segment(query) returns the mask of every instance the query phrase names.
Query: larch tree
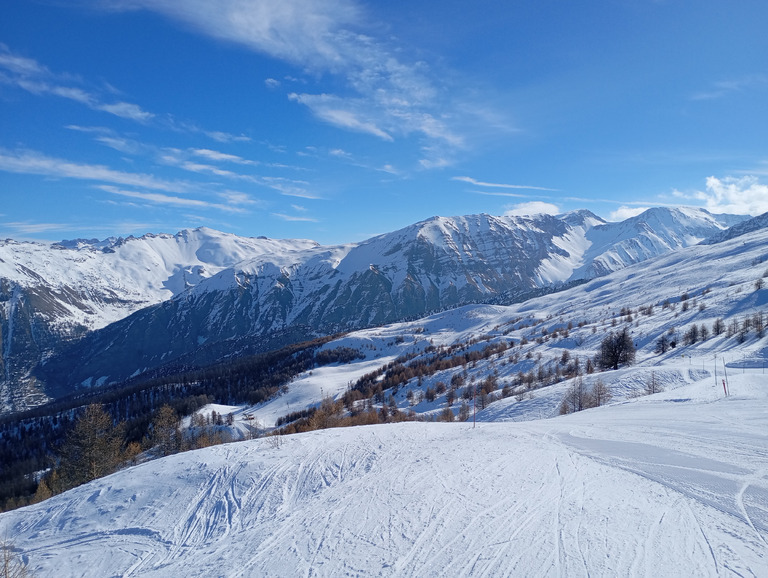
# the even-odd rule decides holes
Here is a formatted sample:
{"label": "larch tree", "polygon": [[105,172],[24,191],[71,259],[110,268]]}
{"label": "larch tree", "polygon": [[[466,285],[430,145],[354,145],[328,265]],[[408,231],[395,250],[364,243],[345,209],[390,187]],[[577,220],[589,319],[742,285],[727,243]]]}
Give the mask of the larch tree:
{"label": "larch tree", "polygon": [[161,456],[166,456],[181,451],[181,442],[180,421],[174,409],[166,404],[161,407],[156,413],[152,423],[152,433],[151,440]]}
{"label": "larch tree", "polygon": [[110,415],[106,413],[100,404],[92,404],[86,407],[67,436],[60,452],[60,476],[65,489],[73,487],[104,476],[117,470],[123,460],[122,446],[123,442],[123,424],[115,425]]}

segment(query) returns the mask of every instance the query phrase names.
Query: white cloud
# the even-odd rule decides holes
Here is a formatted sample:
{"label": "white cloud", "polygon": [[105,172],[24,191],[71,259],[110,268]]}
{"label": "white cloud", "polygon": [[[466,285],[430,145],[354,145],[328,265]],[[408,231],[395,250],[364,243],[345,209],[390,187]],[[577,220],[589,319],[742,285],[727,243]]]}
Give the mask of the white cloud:
{"label": "white cloud", "polygon": [[221,143],[242,142],[250,142],[251,138],[244,135],[234,135],[226,132],[218,131],[202,131],[205,135],[214,140]]}
{"label": "white cloud", "polygon": [[518,189],[538,190],[549,191],[556,191],[559,189],[555,189],[537,186],[524,185],[497,183],[479,181],[471,177],[465,176],[452,177],[452,180],[466,182],[473,185],[478,186],[493,188]]}
{"label": "white cloud", "polygon": [[622,206],[610,213],[607,219],[608,221],[619,222],[626,220],[626,219],[634,217],[646,211],[650,207],[642,207],[640,206],[636,207]]}
{"label": "white cloud", "polygon": [[61,223],[34,223],[26,221],[27,222],[8,222],[2,223],[2,226],[7,227],[21,234],[35,234],[44,233],[50,231],[66,231],[73,230],[73,226],[71,224]]}
{"label": "white cloud", "polygon": [[278,191],[283,195],[288,196],[309,199],[320,199],[320,196],[309,191],[305,187],[308,183],[301,181],[296,181],[278,177],[261,177],[260,180],[263,185]]}
{"label": "white cloud", "polygon": [[145,111],[135,104],[124,102],[116,102],[118,103],[106,104],[98,104],[94,106],[94,108],[107,112],[119,117],[128,119],[143,123],[147,122],[152,119],[155,115],[146,111]]}
{"label": "white cloud", "polygon": [[187,182],[171,181],[159,179],[152,175],[117,171],[101,165],[80,164],[61,159],[46,156],[40,153],[29,151],[11,152],[0,149],[0,169],[8,172],[24,174],[35,174],[58,178],[69,178],[99,181],[123,185],[135,186],[169,192],[183,192],[189,190],[191,185]]}
{"label": "white cloud", "polygon": [[123,118],[145,123],[152,119],[155,115],[144,110],[136,104],[125,102],[104,102],[103,98],[95,91],[82,88],[72,84],[81,82],[75,77],[67,74],[56,74],[34,60],[14,54],[6,45],[0,43],[0,82],[17,87],[36,95],[48,94],[71,100],[82,104],[94,110],[101,111]]}
{"label": "white cloud", "polygon": [[279,80],[272,78],[268,78],[266,79],[265,80],[265,84],[268,87],[266,88],[275,89],[281,86],[281,82]]}
{"label": "white cloud", "polygon": [[706,209],[713,213],[724,213],[757,215],[768,212],[768,185],[761,184],[756,176],[752,176],[719,178],[711,176],[706,179],[706,190],[689,193],[675,191],[675,195],[681,198],[694,199],[703,203]]}
{"label": "white cloud", "polygon": [[454,163],[448,158],[437,156],[433,157],[420,159],[419,162],[421,166],[427,169],[438,169],[445,168]]}
{"label": "white cloud", "polygon": [[492,191],[474,190],[470,190],[470,192],[481,195],[490,196],[508,197],[515,198],[524,198],[529,197],[532,195],[527,195],[515,193],[503,192]]}
{"label": "white cloud", "polygon": [[255,166],[259,164],[257,162],[243,158],[239,156],[208,149],[191,149],[190,151],[192,154],[206,158],[212,161],[223,162],[229,162],[238,164]]}
{"label": "white cloud", "polygon": [[355,111],[350,108],[365,109],[363,101],[354,101],[325,94],[316,95],[291,93],[288,98],[305,105],[320,119],[344,129],[371,134],[387,141],[394,141],[392,136],[377,126],[374,121],[359,117],[365,112],[361,110]]}
{"label": "white cloud", "polygon": [[532,201],[530,202],[522,203],[509,207],[505,212],[505,216],[521,216],[541,214],[545,214],[556,215],[561,213],[559,207],[551,203],[539,201]]}
{"label": "white cloud", "polygon": [[219,193],[217,195],[231,205],[259,205],[264,204],[259,200],[255,200],[248,194],[242,192],[229,190]]}
{"label": "white cloud", "polygon": [[710,89],[696,93],[691,96],[691,100],[713,100],[725,97],[731,94],[741,92],[759,87],[768,84],[768,77],[762,74],[746,75],[741,78],[720,81],[713,83]]}
{"label": "white cloud", "polygon": [[275,190],[283,195],[314,199],[320,198],[306,190],[307,181],[289,179],[281,177],[270,177],[238,173],[206,163],[200,163],[189,160],[188,155],[202,156],[212,160],[226,161],[244,165],[259,164],[254,161],[249,161],[240,157],[206,149],[196,149],[184,150],[172,148],[168,148],[160,150],[157,157],[159,162],[191,172],[201,174],[209,174],[230,179],[248,182]]}
{"label": "white cloud", "polygon": [[230,205],[210,202],[191,198],[174,196],[158,193],[149,193],[123,190],[116,187],[105,185],[97,187],[98,188],[115,195],[151,202],[157,204],[161,204],[182,207],[188,207],[212,209],[216,209],[227,212],[236,213],[242,213],[246,211],[242,208]]}
{"label": "white cloud", "polygon": [[33,59],[25,57],[12,53],[7,45],[0,43],[0,68],[4,68],[8,71],[21,76],[37,76],[51,74],[48,70]]}
{"label": "white cloud", "polygon": [[[450,162],[456,150],[466,147],[464,138],[451,126],[459,118],[466,119],[467,115],[457,113],[462,106],[445,97],[449,93],[440,89],[437,75],[423,62],[406,62],[399,47],[391,46],[392,40],[380,41],[358,31],[371,27],[362,8],[353,0],[219,0],[119,0],[106,5],[114,9],[144,9],[160,13],[210,36],[238,44],[299,66],[316,75],[331,73],[343,79],[347,89],[344,96],[323,94],[292,94],[290,99],[308,107],[318,119],[343,129],[366,133],[388,141],[400,136],[415,135],[421,142],[423,151],[437,150],[437,154],[425,154],[424,167],[440,167]],[[270,77],[264,82],[274,89],[279,81]]]}
{"label": "white cloud", "polygon": [[351,154],[347,152],[342,149],[334,149],[330,150],[328,154],[332,156],[343,158],[351,158],[352,156]]}
{"label": "white cloud", "polygon": [[318,220],[314,218],[310,217],[297,216],[289,215],[282,213],[272,213],[272,215],[281,219],[285,221],[292,222],[318,222]]}
{"label": "white cloud", "polygon": [[145,9],[163,14],[213,37],[240,44],[299,65],[334,69],[334,63],[341,63],[345,56],[338,36],[345,26],[355,23],[361,16],[355,3],[348,0],[283,0],[279,2],[268,0],[173,0],[117,0],[107,6],[114,9]]}
{"label": "white cloud", "polygon": [[132,155],[137,155],[142,153],[145,147],[136,141],[120,137],[114,136],[101,135],[95,138],[96,141],[117,151]]}

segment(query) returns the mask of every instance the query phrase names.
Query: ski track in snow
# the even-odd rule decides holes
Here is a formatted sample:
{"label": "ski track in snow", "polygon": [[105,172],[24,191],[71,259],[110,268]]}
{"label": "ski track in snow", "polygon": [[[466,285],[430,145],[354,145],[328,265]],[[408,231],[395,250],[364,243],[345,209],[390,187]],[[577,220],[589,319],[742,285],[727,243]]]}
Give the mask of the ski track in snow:
{"label": "ski track in snow", "polygon": [[768,390],[756,374],[732,378],[732,389],[746,394],[718,400],[709,399],[710,380],[686,385],[684,402],[662,395],[554,419],[516,423],[445,424],[419,423],[339,429],[218,446],[140,465],[81,487],[43,503],[0,516],[0,528],[24,552],[37,576],[542,576],[768,576],[768,436],[764,427],[768,409]]}

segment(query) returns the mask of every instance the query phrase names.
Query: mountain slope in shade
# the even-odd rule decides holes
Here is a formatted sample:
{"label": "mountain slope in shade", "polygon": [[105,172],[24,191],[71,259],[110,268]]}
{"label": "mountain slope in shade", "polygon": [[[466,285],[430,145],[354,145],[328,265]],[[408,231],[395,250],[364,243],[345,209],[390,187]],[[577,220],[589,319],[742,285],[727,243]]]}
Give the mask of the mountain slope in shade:
{"label": "mountain slope in shade", "polygon": [[[383,324],[463,304],[499,299],[514,300],[559,283],[597,276],[684,246],[721,230],[741,217],[714,216],[700,209],[655,209],[622,223],[607,223],[585,210],[559,216],[497,217],[486,215],[434,218],[357,244],[323,247],[309,241],[274,241],[266,239],[243,239],[208,230],[185,231],[176,236],[162,235],[109,244],[75,243],[58,251],[77,256],[87,272],[92,263],[124,263],[124,269],[107,267],[104,281],[66,271],[62,278],[91,283],[74,290],[64,281],[57,291],[94,296],[93,303],[75,299],[64,305],[52,297],[57,312],[48,318],[31,305],[20,322],[10,322],[21,307],[6,306],[7,330],[4,334],[6,366],[16,368],[7,374],[20,381],[40,359],[45,362],[29,379],[22,401],[33,387],[57,396],[75,387],[117,381],[170,362],[210,362],[225,354],[260,350],[311,335]],[[38,327],[64,327],[90,313],[93,328],[108,291],[116,305],[109,305],[109,316],[134,311],[130,316],[89,334],[67,350]],[[28,283],[27,292],[46,286]],[[157,305],[134,310],[154,300]],[[8,297],[10,304],[25,301]],[[75,311],[68,318],[60,311]],[[130,284],[132,291],[117,290]],[[114,255],[113,262],[101,255]]]}
{"label": "mountain slope in shade", "polygon": [[757,230],[763,229],[768,227],[768,212],[750,219],[738,223],[726,230],[713,236],[705,241],[706,244],[713,244],[729,240]]}

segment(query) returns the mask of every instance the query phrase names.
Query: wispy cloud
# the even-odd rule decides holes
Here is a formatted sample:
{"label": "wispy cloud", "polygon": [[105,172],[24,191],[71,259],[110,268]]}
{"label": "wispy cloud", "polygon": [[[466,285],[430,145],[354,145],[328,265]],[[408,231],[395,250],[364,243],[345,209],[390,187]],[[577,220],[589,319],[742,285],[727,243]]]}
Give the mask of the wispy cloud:
{"label": "wispy cloud", "polygon": [[366,109],[366,103],[361,100],[355,100],[343,99],[332,95],[322,94],[316,95],[291,93],[288,98],[309,107],[317,117],[329,123],[348,130],[370,134],[390,142],[394,140],[390,134],[378,126],[370,111]]}
{"label": "wispy cloud", "polygon": [[38,95],[51,95],[71,100],[84,105],[94,110],[101,111],[120,117],[143,123],[150,121],[155,115],[142,109],[139,105],[123,101],[111,102],[106,101],[103,95],[95,90],[75,85],[82,84],[74,75],[54,73],[33,59],[19,55],[11,51],[8,46],[0,43],[0,83],[15,86],[30,93]]}
{"label": "wispy cloud", "polygon": [[52,231],[68,231],[76,229],[69,223],[38,223],[27,221],[22,222],[5,222],[1,225],[20,234],[29,235],[37,235]]}
{"label": "wispy cloud", "polygon": [[764,74],[754,74],[735,79],[720,81],[713,83],[709,89],[695,93],[691,96],[691,100],[713,100],[722,98],[732,94],[741,92],[768,85],[768,77]]}
{"label": "wispy cloud", "polygon": [[361,18],[361,12],[355,3],[349,0],[286,0],[279,2],[240,0],[220,0],[216,3],[205,0],[115,0],[106,5],[96,4],[115,10],[133,10],[139,8],[161,13],[216,38],[237,43],[299,65],[328,68],[337,62],[341,65],[346,56],[344,47],[340,46],[338,36],[345,26],[354,24]]}
{"label": "wispy cloud", "polygon": [[146,201],[156,204],[167,205],[179,207],[196,208],[214,209],[232,213],[242,213],[247,212],[241,207],[229,204],[213,203],[207,201],[185,197],[172,196],[160,193],[149,193],[145,192],[124,190],[110,185],[103,185],[96,187],[106,192],[124,197]]}
{"label": "wispy cloud", "polygon": [[170,115],[160,115],[144,110],[139,104],[113,99],[113,95],[120,92],[110,86],[99,88],[90,86],[79,77],[69,73],[57,73],[33,59],[14,53],[7,45],[0,43],[0,84],[15,86],[27,92],[40,96],[48,95],[66,99],[79,103],[89,108],[143,124],[147,124],[153,121],[169,129],[178,131],[204,134],[213,140],[221,143],[248,142],[251,138],[244,135],[236,135],[221,131],[212,131],[203,129],[191,122],[179,122]]}
{"label": "wispy cloud", "polygon": [[244,142],[249,142],[252,140],[250,137],[243,135],[236,135],[229,133],[221,131],[211,131],[201,130],[198,132],[203,132],[205,135],[214,140],[221,143]]}
{"label": "wispy cloud", "polygon": [[488,196],[508,197],[515,198],[525,198],[531,196],[522,194],[505,192],[488,191],[476,190],[472,190],[468,192],[470,192],[481,195]]}
{"label": "wispy cloud", "polygon": [[33,151],[7,151],[0,148],[0,170],[14,173],[42,175],[57,178],[69,178],[103,182],[122,185],[135,186],[168,192],[184,192],[193,188],[190,183],[183,181],[169,181],[147,174],[118,171],[102,165],[82,164],[44,155]]}
{"label": "wispy cloud", "polygon": [[238,156],[222,153],[208,149],[194,149],[184,150],[172,148],[166,148],[157,150],[157,160],[161,163],[194,173],[203,174],[208,174],[220,177],[247,182],[274,190],[283,195],[314,199],[319,199],[317,195],[307,190],[309,183],[305,181],[280,177],[272,177],[240,173],[211,164],[193,161],[189,157],[196,156],[205,158],[215,162],[226,162],[241,165],[257,166],[259,162],[251,161]]}
{"label": "wispy cloud", "polygon": [[[81,132],[93,134],[96,141],[126,154],[151,156],[156,162],[192,173],[213,175],[218,177],[245,182],[274,190],[283,195],[317,200],[319,196],[307,190],[309,182],[281,177],[268,177],[252,174],[246,174],[223,168],[212,163],[226,163],[243,166],[261,167],[262,163],[239,156],[210,149],[197,149],[161,148],[121,136],[111,129],[103,127],[86,127],[71,124],[67,128]],[[110,182],[140,186],[134,183],[111,180]],[[292,168],[285,165],[267,164],[271,167]],[[208,159],[210,163],[197,162],[194,158]],[[0,156],[0,169],[4,168]],[[24,171],[17,170],[13,172],[30,172],[31,170]]]}
{"label": "wispy cloud", "polygon": [[228,190],[217,194],[219,197],[226,201],[228,205],[238,206],[242,205],[251,206],[263,206],[264,204],[262,200],[254,199],[246,193]]}
{"label": "wispy cloud", "polygon": [[[453,102],[437,74],[423,61],[408,61],[400,47],[392,45],[392,40],[381,41],[363,31],[371,28],[365,12],[355,0],[284,0],[277,2],[242,0],[221,0],[212,3],[206,0],[118,0],[107,5],[110,9],[124,10],[147,9],[183,23],[207,35],[238,44],[301,67],[315,75],[330,73],[343,80],[344,87],[335,94],[291,93],[288,98],[309,108],[318,119],[343,129],[368,134],[386,141],[412,135],[419,139],[422,153],[421,165],[430,168],[442,167],[451,163],[456,151],[466,147],[465,137],[456,129],[456,112],[463,106]],[[270,88],[278,88],[282,84],[272,77],[265,81]]]}
{"label": "wispy cloud", "polygon": [[244,165],[255,166],[259,165],[260,163],[255,161],[243,158],[239,156],[208,149],[190,149],[191,153],[197,156],[209,159],[215,162],[227,162]]}
{"label": "wispy cloud", "polygon": [[319,195],[306,189],[308,183],[301,181],[296,181],[279,177],[261,177],[262,183],[286,196],[318,200],[323,198]]}
{"label": "wispy cloud", "polygon": [[341,158],[345,158],[347,159],[352,158],[352,155],[348,152],[342,149],[334,149],[330,150],[328,154],[335,157]]}
{"label": "wispy cloud", "polygon": [[477,186],[492,188],[515,189],[540,190],[545,191],[557,191],[558,189],[549,188],[537,186],[512,184],[495,183],[479,181],[471,177],[465,176],[457,176],[450,179],[452,180],[464,182]]}
{"label": "wispy cloud", "polygon": [[684,192],[674,190],[673,194],[678,198],[703,203],[706,209],[714,213],[724,213],[757,215],[768,212],[768,185],[760,183],[758,177],[752,176],[719,178],[711,176],[706,179],[706,187],[704,191]]}
{"label": "wispy cloud", "polygon": [[290,215],[282,213],[271,213],[273,216],[288,222],[320,222],[316,219],[311,217],[303,216]]}

